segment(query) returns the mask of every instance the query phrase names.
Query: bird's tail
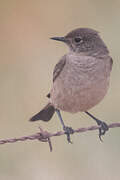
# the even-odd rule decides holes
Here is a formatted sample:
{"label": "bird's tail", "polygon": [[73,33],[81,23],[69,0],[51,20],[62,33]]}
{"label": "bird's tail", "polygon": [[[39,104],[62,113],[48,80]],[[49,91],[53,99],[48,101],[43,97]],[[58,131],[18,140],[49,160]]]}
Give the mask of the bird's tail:
{"label": "bird's tail", "polygon": [[30,121],[37,121],[38,120],[49,121],[52,117],[55,111],[55,110],[54,106],[50,103],[48,103],[43,109],[31,118],[30,117]]}

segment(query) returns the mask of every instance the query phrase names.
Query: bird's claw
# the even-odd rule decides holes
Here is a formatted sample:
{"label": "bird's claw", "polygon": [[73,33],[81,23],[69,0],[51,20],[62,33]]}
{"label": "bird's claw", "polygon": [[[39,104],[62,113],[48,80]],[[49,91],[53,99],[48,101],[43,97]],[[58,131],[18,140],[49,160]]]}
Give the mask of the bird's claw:
{"label": "bird's claw", "polygon": [[63,129],[64,130],[67,137],[68,144],[69,143],[73,144],[72,143],[70,136],[70,135],[74,133],[74,130],[70,127],[65,126]]}
{"label": "bird's claw", "polygon": [[103,141],[101,137],[101,136],[105,135],[106,131],[110,130],[109,129],[108,125],[104,122],[99,120],[97,120],[97,124],[100,126],[99,131],[99,137],[100,141]]}

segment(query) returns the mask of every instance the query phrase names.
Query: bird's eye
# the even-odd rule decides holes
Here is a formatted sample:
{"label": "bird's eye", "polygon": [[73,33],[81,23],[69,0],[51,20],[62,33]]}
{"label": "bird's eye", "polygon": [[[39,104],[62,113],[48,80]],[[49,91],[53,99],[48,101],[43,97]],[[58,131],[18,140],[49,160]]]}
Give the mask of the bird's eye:
{"label": "bird's eye", "polygon": [[79,43],[82,39],[78,37],[74,39],[76,43]]}

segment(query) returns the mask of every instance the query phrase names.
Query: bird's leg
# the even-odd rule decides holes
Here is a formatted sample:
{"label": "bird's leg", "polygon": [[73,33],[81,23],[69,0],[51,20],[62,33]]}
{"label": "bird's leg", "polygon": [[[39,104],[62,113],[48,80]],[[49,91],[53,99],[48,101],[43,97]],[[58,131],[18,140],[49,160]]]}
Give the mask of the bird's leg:
{"label": "bird's leg", "polygon": [[71,127],[65,126],[64,122],[61,115],[60,110],[56,109],[56,112],[58,116],[63,127],[63,131],[64,129],[66,136],[67,134],[67,141],[70,143],[72,143],[70,136],[70,134],[73,134],[74,132],[74,131]]}
{"label": "bird's leg", "polygon": [[101,136],[105,134],[107,130],[108,132],[109,128],[108,125],[104,122],[100,120],[95,117],[90,113],[86,111],[85,113],[96,121],[96,123],[100,126],[99,131],[99,138],[102,142],[102,140]]}

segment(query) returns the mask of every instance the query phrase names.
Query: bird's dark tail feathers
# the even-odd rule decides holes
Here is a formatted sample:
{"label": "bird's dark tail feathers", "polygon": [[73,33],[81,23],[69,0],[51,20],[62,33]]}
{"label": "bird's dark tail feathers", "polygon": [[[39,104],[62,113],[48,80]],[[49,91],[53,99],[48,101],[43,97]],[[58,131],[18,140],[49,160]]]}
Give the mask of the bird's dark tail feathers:
{"label": "bird's dark tail feathers", "polygon": [[55,111],[55,110],[54,106],[50,103],[48,103],[43,109],[31,118],[30,117],[30,121],[37,121],[38,120],[49,121],[52,117]]}

